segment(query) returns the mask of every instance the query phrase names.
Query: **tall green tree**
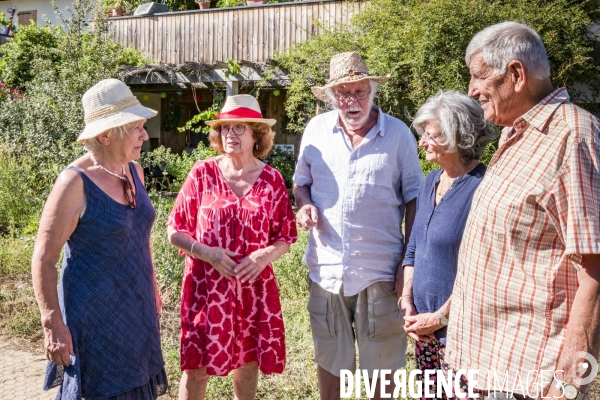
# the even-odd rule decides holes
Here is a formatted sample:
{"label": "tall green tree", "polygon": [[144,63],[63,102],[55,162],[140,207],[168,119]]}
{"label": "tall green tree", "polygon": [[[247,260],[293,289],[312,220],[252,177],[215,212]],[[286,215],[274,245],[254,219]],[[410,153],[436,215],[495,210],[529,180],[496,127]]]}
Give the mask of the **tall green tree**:
{"label": "tall green tree", "polygon": [[[358,51],[365,59],[373,74],[392,74],[389,83],[380,87],[377,102],[387,112],[401,118],[412,115],[425,99],[441,89],[467,91],[469,72],[464,60],[466,47],[474,34],[489,25],[508,20],[512,20],[528,24],[540,34],[547,49],[552,70],[552,79],[556,87],[567,86],[574,101],[584,104],[591,103],[593,97],[600,95],[600,60],[594,58],[594,52],[598,45],[598,36],[589,30],[598,16],[597,1],[553,0],[532,1],[524,0],[433,0],[426,4],[420,0],[371,0],[367,6],[351,19],[349,25],[339,26],[306,42],[295,45],[288,53],[279,55],[276,59],[278,66],[288,73],[292,81],[286,104],[287,113],[291,121],[287,129],[301,133],[308,118],[314,116],[316,103],[309,86],[325,84],[326,78],[324,71],[329,71],[329,58],[336,53],[346,51]],[[587,85],[591,92],[575,90],[575,83]]]}
{"label": "tall green tree", "polygon": [[[11,42],[0,46],[0,53],[6,54],[0,65],[0,80],[23,89],[15,95],[0,96],[0,141],[3,145],[3,152],[7,151],[17,158],[26,158],[36,164],[37,181],[45,181],[48,185],[42,187],[49,188],[56,175],[56,171],[67,165],[83,152],[82,146],[74,141],[85,126],[81,101],[85,91],[102,79],[118,76],[120,64],[143,65],[149,61],[137,51],[124,48],[113,39],[106,26],[106,19],[95,0],[75,0],[65,15],[59,14],[62,23],[56,27],[45,27],[37,25],[22,27]],[[97,15],[93,27],[88,26],[92,15]]]}

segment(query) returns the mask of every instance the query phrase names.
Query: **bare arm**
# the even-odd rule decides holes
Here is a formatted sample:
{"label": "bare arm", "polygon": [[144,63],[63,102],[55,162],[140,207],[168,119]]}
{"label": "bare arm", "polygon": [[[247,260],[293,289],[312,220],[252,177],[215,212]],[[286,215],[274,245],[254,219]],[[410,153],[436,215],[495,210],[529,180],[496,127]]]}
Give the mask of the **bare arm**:
{"label": "bare arm", "polygon": [[417,315],[417,311],[413,301],[412,282],[413,284],[414,266],[412,265],[405,265],[403,268],[403,286],[401,289],[401,295],[399,299],[398,305],[402,312],[405,320],[404,328],[408,335],[417,341],[419,339],[418,335],[413,332],[408,332],[407,327],[411,325],[406,322],[406,317]]}
{"label": "bare arm", "polygon": [[[585,359],[576,356],[578,352],[587,352],[597,361],[600,350],[600,255],[583,255],[582,267],[577,274],[579,286],[575,296],[566,328],[565,342],[558,361],[558,370],[563,370],[564,374],[557,373],[557,377],[566,383],[572,383],[585,393],[589,392],[591,384],[580,385],[577,377],[583,376],[576,370],[582,363],[586,363]],[[550,384],[550,388],[545,396],[555,396],[560,399],[563,392]],[[591,363],[587,362],[589,371]]]}
{"label": "bare arm", "polygon": [[189,256],[200,259],[209,263],[220,273],[224,276],[230,278],[235,276],[235,269],[237,264],[230,258],[238,255],[230,250],[215,247],[211,247],[195,240],[191,236],[186,233],[178,231],[169,226],[167,230],[170,243],[180,249]]}
{"label": "bare arm", "polygon": [[416,213],[416,199],[413,199],[405,205],[405,216],[404,239],[404,243],[403,250],[400,261],[396,267],[395,278],[395,292],[397,296],[400,296],[404,285],[404,271],[402,265],[411,234],[414,221]]}
{"label": "bare arm", "polygon": [[47,358],[58,365],[70,365],[69,356],[73,354],[73,347],[70,333],[63,321],[59,306],[57,288],[57,274],[56,265],[60,256],[61,248],[75,229],[85,206],[85,197],[83,189],[83,182],[75,171],[63,171],[59,176],[46,202],[41,218],[32,259],[32,279],[36,297],[41,314],[41,321],[44,332],[44,346]]}
{"label": "bare arm", "polygon": [[405,317],[405,324],[404,328],[412,338],[415,334],[422,339],[423,336],[427,336],[444,327],[440,322],[438,312],[440,312],[447,318],[449,314],[451,303],[451,296],[442,306],[439,310],[435,312],[418,314]]}
{"label": "bare arm", "polygon": [[308,230],[318,225],[318,210],[312,203],[310,186],[300,186],[295,184],[293,189],[296,202],[298,207],[298,211],[296,215],[296,220],[299,226],[304,230]]}
{"label": "bare arm", "polygon": [[404,238],[403,257],[407,246],[411,235],[417,209],[416,204],[417,200],[416,198],[405,204],[405,227]]}
{"label": "bare arm", "polygon": [[238,279],[242,282],[248,281],[252,282],[257,278],[267,265],[275,261],[289,250],[291,244],[281,241],[277,241],[265,248],[257,250],[248,256],[241,260],[237,267],[235,267],[235,272]]}

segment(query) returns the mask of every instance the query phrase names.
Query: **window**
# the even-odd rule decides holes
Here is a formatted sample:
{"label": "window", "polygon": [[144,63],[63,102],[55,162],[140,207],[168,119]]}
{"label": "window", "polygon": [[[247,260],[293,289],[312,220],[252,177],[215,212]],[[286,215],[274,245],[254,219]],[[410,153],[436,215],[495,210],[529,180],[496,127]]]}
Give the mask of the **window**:
{"label": "window", "polygon": [[30,11],[21,11],[17,13],[18,17],[18,25],[23,26],[28,26],[32,20],[37,23],[37,10],[32,10]]}

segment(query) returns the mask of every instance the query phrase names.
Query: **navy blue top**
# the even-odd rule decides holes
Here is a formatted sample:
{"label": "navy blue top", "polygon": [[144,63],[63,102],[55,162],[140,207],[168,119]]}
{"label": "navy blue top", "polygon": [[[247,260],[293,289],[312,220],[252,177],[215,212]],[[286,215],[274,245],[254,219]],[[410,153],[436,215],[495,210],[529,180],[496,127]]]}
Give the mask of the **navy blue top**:
{"label": "navy blue top", "polygon": [[[139,387],[149,394],[140,396],[135,399],[151,399],[153,388],[146,388],[163,369],[164,363],[162,356],[154,287],[153,268],[150,247],[150,233],[156,214],[148,195],[131,162],[130,169],[136,189],[137,208],[133,209],[114,200],[104,192],[80,170],[71,166],[66,169],[75,170],[83,180],[86,202],[85,211],[64,247],[64,258],[60,275],[59,302],[64,321],[71,334],[74,348],[74,357],[69,367],[58,366],[49,361],[46,372],[45,388],[61,385],[57,399],[76,400],[83,398],[132,398],[128,395],[119,396]],[[166,380],[159,385],[166,386]]]}
{"label": "navy blue top", "polygon": [[[458,252],[466,222],[469,213],[474,192],[482,180],[487,167],[481,163],[470,172],[455,180],[438,205],[434,206],[435,189],[443,170],[439,169],[428,174],[420,188],[417,200],[417,211],[403,265],[414,265],[413,288],[414,303],[418,313],[435,312],[444,304],[452,294],[457,268]],[[445,327],[435,332],[436,337],[444,344],[447,330]]]}

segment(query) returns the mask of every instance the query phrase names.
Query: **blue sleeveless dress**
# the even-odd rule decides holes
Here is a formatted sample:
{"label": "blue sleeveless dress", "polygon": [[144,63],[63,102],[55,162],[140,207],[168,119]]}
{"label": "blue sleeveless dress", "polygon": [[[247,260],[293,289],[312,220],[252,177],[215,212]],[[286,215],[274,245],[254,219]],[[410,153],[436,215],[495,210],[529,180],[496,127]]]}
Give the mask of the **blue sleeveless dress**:
{"label": "blue sleeveless dress", "polygon": [[137,208],[133,209],[112,199],[81,171],[72,166],[66,168],[76,171],[83,180],[87,208],[64,247],[64,258],[60,275],[59,302],[64,321],[72,336],[74,353],[69,367],[58,366],[48,361],[44,385],[44,390],[61,385],[56,400],[151,400],[166,392],[167,381],[161,349],[159,323],[157,316],[150,243],[150,234],[156,213],[132,162],[129,166],[136,189]]}

